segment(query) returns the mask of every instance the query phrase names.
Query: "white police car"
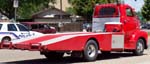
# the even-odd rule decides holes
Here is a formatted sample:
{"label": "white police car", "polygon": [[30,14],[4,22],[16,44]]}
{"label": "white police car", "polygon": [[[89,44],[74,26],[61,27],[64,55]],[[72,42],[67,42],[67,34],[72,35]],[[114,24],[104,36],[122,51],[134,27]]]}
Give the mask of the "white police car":
{"label": "white police car", "polygon": [[14,40],[21,39],[33,36],[44,35],[41,33],[33,31],[29,31],[29,29],[23,25],[19,23],[9,22],[0,22],[0,41],[2,42],[6,42]]}

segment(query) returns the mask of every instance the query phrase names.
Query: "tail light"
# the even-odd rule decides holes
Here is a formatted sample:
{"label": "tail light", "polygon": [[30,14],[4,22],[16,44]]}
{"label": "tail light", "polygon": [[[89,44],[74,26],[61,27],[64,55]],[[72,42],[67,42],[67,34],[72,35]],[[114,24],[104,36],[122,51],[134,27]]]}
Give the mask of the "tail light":
{"label": "tail light", "polygon": [[42,48],[41,43],[32,43],[34,44],[31,43],[29,47],[30,47],[29,50],[32,51],[37,51],[37,50],[41,51]]}

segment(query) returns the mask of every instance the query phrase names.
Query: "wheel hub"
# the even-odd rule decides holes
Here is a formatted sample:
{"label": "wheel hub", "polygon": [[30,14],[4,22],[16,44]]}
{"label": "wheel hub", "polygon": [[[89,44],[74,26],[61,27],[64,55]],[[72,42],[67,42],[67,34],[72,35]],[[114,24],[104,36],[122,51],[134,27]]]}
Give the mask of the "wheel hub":
{"label": "wheel hub", "polygon": [[96,47],[95,49],[94,45],[90,45],[88,48],[88,53],[89,57],[91,57],[95,56],[96,52]]}
{"label": "wheel hub", "polygon": [[142,52],[143,51],[143,47],[142,43],[138,43],[138,44],[137,48],[138,52]]}

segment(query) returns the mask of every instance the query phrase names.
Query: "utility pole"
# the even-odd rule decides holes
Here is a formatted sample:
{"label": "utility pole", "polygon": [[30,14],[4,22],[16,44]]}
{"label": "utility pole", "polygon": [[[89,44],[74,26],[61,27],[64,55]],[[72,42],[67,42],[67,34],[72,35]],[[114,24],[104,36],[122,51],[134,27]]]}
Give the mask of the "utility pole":
{"label": "utility pole", "polygon": [[[60,14],[60,22],[58,24],[58,31],[60,32],[61,31],[62,23],[62,14]],[[62,0],[60,0],[60,10],[63,11],[62,8]]]}
{"label": "utility pole", "polygon": [[[60,10],[63,11],[62,8],[62,0],[60,0]],[[60,19],[62,20],[62,15],[60,15]]]}
{"label": "utility pole", "polygon": [[60,10],[62,10],[62,0],[60,0]]}
{"label": "utility pole", "polygon": [[14,15],[15,16],[14,19],[16,23],[16,17],[18,5],[18,0],[14,0],[13,3],[13,7],[15,8]]}

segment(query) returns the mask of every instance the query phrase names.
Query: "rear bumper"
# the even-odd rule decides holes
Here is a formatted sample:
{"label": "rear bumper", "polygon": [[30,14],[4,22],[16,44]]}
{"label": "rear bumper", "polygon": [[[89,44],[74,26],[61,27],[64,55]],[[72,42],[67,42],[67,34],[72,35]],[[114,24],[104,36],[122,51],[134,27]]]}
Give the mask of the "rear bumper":
{"label": "rear bumper", "polygon": [[5,43],[0,43],[0,49],[19,49],[23,50],[36,51],[41,51],[42,49],[42,48],[41,44],[12,44],[12,42],[9,42]]}
{"label": "rear bumper", "polygon": [[26,50],[33,51],[41,51],[42,49],[42,48],[41,44],[15,44],[13,47],[16,49]]}

